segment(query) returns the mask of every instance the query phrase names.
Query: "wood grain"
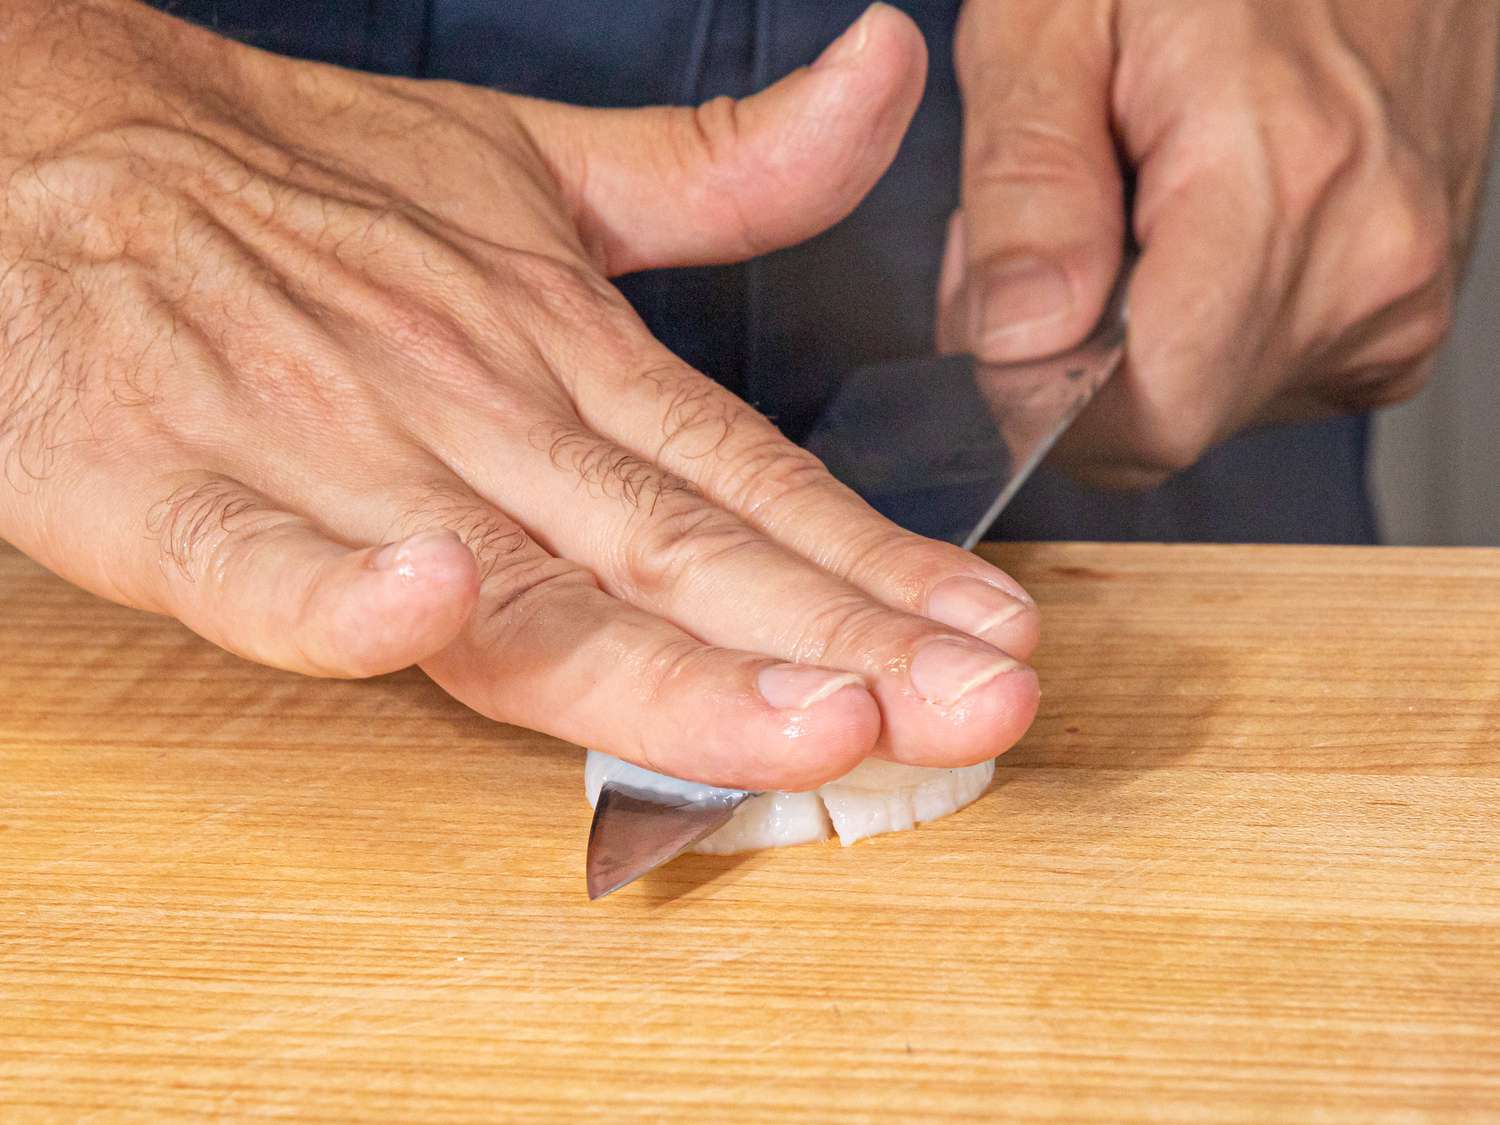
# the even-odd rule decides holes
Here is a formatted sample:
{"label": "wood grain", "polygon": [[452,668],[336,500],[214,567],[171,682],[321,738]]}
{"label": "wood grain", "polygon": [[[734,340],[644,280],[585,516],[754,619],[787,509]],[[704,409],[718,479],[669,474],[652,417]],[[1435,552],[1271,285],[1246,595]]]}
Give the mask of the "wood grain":
{"label": "wood grain", "polygon": [[587,820],[577,750],[470,716],[414,673],[357,684],[305,680],[238,663],[168,623],[91,600],[0,547],[0,1120],[156,1121],[176,1118],[441,1121],[612,1118],[697,1121],[1127,1120],[1412,1121],[1500,1119],[1500,552],[1056,545],[1011,547],[1000,556],[1038,595],[1046,614],[1043,715],[976,807],[914,834],[730,859],[689,858],[598,904],[585,901],[580,867]]}

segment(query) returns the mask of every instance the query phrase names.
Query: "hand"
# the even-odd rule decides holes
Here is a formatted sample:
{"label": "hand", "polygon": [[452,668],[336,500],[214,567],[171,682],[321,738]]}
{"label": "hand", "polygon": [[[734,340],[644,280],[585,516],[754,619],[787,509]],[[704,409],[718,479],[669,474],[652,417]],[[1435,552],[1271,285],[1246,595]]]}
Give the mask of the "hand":
{"label": "hand", "polygon": [[1118,268],[1125,229],[1121,160],[1136,173],[1133,230],[1144,251],[1129,296],[1132,329],[1127,367],[1072,430],[1059,453],[1066,467],[1097,484],[1148,485],[1195,462],[1208,447],[1249,424],[1365,410],[1415,394],[1450,323],[1454,292],[1473,227],[1492,107],[1500,8],[1492,3],[1422,0],[966,0],[955,53],[966,106],[963,209],[953,225],[940,300],[940,346],[1003,361],[1071,347],[1096,320]]}
{"label": "hand", "polygon": [[34,3],[9,5],[0,35],[0,534],[68,579],[123,603],[173,615],[222,646],[261,662],[314,674],[363,677],[420,662],[443,687],[478,710],[690,778],[755,788],[814,786],[872,754],[938,766],[976,761],[1006,749],[1028,725],[1038,700],[1034,674],[1021,663],[1037,641],[1037,613],[1012,580],[963,551],[910,536],[878,517],[752,410],[654,342],[605,276],[650,267],[735,260],[808,237],[848,213],[889,162],[919,98],[925,60],[917,31],[891,8],[875,8],[818,62],[757,97],[690,110],[588,111],[454,85],[389,79],[266,56],[129,3]]}

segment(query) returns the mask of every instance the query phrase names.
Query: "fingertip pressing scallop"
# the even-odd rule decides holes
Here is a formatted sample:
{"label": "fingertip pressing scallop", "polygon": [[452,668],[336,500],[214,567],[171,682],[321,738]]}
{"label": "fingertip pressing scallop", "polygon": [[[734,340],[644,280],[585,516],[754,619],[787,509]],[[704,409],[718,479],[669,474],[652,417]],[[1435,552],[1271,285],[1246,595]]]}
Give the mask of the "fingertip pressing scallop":
{"label": "fingertip pressing scallop", "polygon": [[718,756],[744,774],[737,781],[740,787],[749,789],[810,790],[823,782],[846,773],[872,752],[881,732],[881,714],[878,704],[858,676],[843,677],[831,694],[812,699],[809,707],[770,708],[730,744],[721,736],[717,741]]}

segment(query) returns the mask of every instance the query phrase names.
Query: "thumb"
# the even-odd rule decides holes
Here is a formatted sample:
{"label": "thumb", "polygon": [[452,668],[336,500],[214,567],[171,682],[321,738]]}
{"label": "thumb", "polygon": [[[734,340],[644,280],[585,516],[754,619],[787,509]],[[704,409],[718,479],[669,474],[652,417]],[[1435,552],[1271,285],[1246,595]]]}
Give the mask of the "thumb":
{"label": "thumb", "polygon": [[521,102],[522,119],[561,184],[584,242],[602,261],[610,276],[650,268],[739,261],[804,240],[834,224],[853,210],[890,164],[920,99],[925,82],[926,52],[921,34],[908,17],[886,4],[876,2],[813,63],[745,100],[720,98],[695,108],[659,107],[637,110],[597,110],[536,101]]}
{"label": "thumb", "polygon": [[1112,39],[1104,5],[1066,0],[973,0],[965,6],[954,51],[966,114],[962,197],[965,219],[966,287],[972,326],[971,347],[981,358],[998,362],[1032,358],[1073,346],[1090,331],[1101,314],[1121,262],[1125,223],[1122,180],[1110,126]]}

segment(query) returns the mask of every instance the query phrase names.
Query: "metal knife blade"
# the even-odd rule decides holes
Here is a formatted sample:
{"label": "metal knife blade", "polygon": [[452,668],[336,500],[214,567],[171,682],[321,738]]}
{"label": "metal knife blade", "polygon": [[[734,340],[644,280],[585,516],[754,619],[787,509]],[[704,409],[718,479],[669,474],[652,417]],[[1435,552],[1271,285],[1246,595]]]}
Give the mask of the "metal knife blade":
{"label": "metal knife blade", "polygon": [[[1039,361],[985,366],[963,356],[925,363],[917,379],[908,363],[865,369],[845,382],[804,444],[839,478],[890,520],[921,534],[973,549],[1064,432],[1122,364],[1126,339],[1125,294],[1131,270],[1126,266],[1097,328],[1076,348]],[[703,787],[685,794],[683,782],[630,767],[630,786],[607,781],[596,804],[586,864],[590,899],[609,893],[670,860],[728,821],[751,792]]]}
{"label": "metal knife blade", "polygon": [[805,444],[842,481],[893,522],[924,535],[974,548],[1065,431],[1121,365],[1125,351],[1127,271],[1120,279],[1096,328],[1080,346],[1046,359],[1011,364],[983,365],[963,356],[923,364],[918,380],[905,363],[865,369],[844,383]]}
{"label": "metal knife blade", "polygon": [[737,807],[752,795],[740,790],[714,790],[712,794],[694,797],[673,797],[607,781],[600,790],[590,831],[586,866],[588,895],[591,901],[609,894],[673,858],[729,821]]}

